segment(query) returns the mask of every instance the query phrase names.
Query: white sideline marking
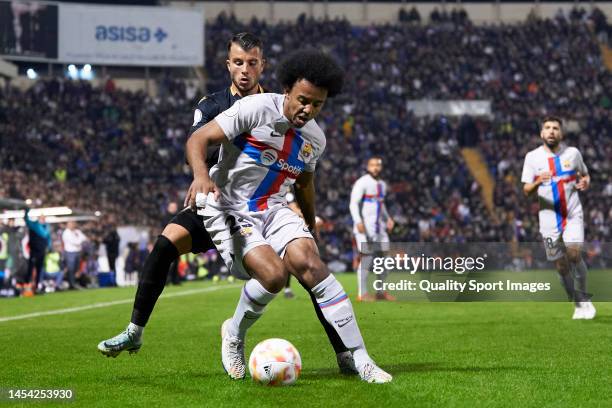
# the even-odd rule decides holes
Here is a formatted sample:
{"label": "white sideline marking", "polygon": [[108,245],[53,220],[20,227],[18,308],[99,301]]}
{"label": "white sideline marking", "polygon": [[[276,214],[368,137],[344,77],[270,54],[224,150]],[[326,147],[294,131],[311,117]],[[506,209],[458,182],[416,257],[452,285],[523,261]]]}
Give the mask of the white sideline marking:
{"label": "white sideline marking", "polygon": [[[134,302],[134,298],[127,299],[108,302],[96,303],[89,305],[69,308],[32,313],[21,315],[5,317],[0,318],[0,323],[5,322],[45,316],[72,313],[81,311],[106,307]],[[189,290],[181,292],[167,294],[163,294],[160,298],[168,298],[184,296],[200,293],[218,291],[216,290],[235,288],[240,285],[223,285],[225,286],[220,286]]]}

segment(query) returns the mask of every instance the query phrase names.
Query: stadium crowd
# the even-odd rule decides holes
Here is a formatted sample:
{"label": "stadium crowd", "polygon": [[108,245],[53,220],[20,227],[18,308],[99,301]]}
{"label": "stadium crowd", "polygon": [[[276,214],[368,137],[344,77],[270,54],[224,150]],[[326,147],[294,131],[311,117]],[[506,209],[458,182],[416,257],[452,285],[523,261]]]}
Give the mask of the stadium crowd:
{"label": "stadium crowd", "polygon": [[[588,240],[608,242],[612,236],[612,182],[610,164],[612,147],[609,143],[612,75],[604,66],[593,27],[609,27],[599,13],[561,15],[543,21],[534,17],[519,25],[475,26],[464,13],[432,18],[426,25],[410,10],[395,24],[356,26],[345,20],[321,21],[299,16],[296,21],[272,25],[255,19],[246,25],[225,14],[207,26],[206,66],[209,92],[229,86],[225,66],[227,40],[237,31],[252,31],[264,40],[268,68],[261,81],[269,91],[279,91],[273,71],[285,51],[311,45],[332,53],[347,70],[346,92],[329,102],[318,122],[327,133],[327,150],[317,169],[318,213],[325,221],[321,234],[326,259],[350,266],[353,258],[349,195],[352,183],[364,172],[364,159],[374,154],[384,157],[384,177],[392,188],[387,203],[397,225],[391,237],[396,241],[537,241],[537,203],[522,196],[520,178],[524,155],[539,144],[539,118],[551,112],[564,118],[567,142],[580,148],[592,173],[592,187],[583,197]],[[156,227],[168,202],[180,198],[192,178],[184,161],[184,144],[195,104],[202,95],[184,81],[161,78],[159,97],[116,89],[111,80],[98,89],[85,82],[56,78],[41,80],[26,92],[9,87],[0,90],[0,197],[37,198],[47,205],[64,205],[111,214],[120,223]],[[452,100],[492,100],[491,117],[417,117],[406,109],[406,101],[421,99]],[[480,188],[469,173],[458,151],[467,139],[481,149],[496,183],[495,196],[496,214],[490,217],[481,200]],[[101,242],[102,233],[91,232],[94,241]]]}

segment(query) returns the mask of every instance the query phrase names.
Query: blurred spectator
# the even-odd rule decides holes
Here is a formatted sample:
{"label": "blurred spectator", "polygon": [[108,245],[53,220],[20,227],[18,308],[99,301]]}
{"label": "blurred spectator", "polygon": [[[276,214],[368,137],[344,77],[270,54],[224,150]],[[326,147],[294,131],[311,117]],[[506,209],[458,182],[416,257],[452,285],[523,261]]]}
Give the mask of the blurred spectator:
{"label": "blurred spectator", "polygon": [[115,266],[119,253],[120,238],[115,225],[111,223],[106,226],[106,233],[103,240],[105,247],[110,271],[116,272]]}
{"label": "blurred spectator", "polygon": [[9,246],[9,229],[4,227],[5,226],[0,226],[0,289],[3,289],[5,280],[8,279],[8,273],[7,269],[9,257],[8,244]]}
{"label": "blurred spectator", "polygon": [[141,251],[138,247],[138,243],[134,242],[129,242],[127,248],[127,254],[125,258],[125,282],[131,285],[135,285],[138,281],[140,273],[144,264],[144,259]]}
{"label": "blurred spectator", "polygon": [[[45,221],[45,217],[41,215],[35,220],[29,219],[29,207],[25,211],[25,215],[24,219],[28,229],[29,243],[29,255],[26,279],[26,283],[30,285],[33,291],[40,293],[44,293],[44,288],[42,287],[43,269],[43,264],[47,250],[51,248],[52,243],[50,230]],[[35,269],[36,271],[36,280],[33,280],[33,275]]]}
{"label": "blurred spectator", "polygon": [[52,290],[57,291],[62,290],[63,274],[64,276],[61,265],[61,245],[57,242],[53,244],[52,249],[46,254],[44,268],[44,280],[52,280],[53,282]]}
{"label": "blurred spectator", "polygon": [[67,222],[67,227],[62,234],[62,240],[64,252],[64,257],[66,268],[66,274],[68,279],[69,289],[76,289],[80,287],[77,286],[76,277],[78,271],[79,271],[81,259],[81,252],[83,248],[83,244],[87,241],[87,238],[83,232],[76,227],[76,222],[72,221]]}

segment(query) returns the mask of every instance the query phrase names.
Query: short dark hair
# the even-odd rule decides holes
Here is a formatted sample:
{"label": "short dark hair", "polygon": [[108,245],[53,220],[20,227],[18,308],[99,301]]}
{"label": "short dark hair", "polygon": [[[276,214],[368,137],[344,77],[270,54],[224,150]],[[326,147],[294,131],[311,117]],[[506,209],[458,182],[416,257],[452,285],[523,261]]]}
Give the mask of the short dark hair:
{"label": "short dark hair", "polygon": [[563,125],[562,119],[556,116],[550,115],[545,117],[544,117],[541,122],[541,128],[547,122],[555,122],[559,123],[559,125],[560,129]]}
{"label": "short dark hair", "polygon": [[373,160],[378,160],[383,161],[383,160],[382,156],[376,155],[375,155],[368,157],[368,159],[366,160],[366,164]]}
{"label": "short dark hair", "polygon": [[228,43],[227,50],[230,51],[232,44],[236,44],[246,51],[248,51],[254,48],[260,48],[263,52],[263,43],[260,38],[249,32],[242,32],[234,35],[232,37]]}
{"label": "short dark hair", "polygon": [[322,52],[314,49],[292,51],[279,65],[277,71],[277,78],[284,89],[291,89],[295,83],[303,79],[307,80],[318,87],[326,89],[328,93],[328,97],[333,97],[341,92],[344,80],[344,73],[336,61],[330,56]]}

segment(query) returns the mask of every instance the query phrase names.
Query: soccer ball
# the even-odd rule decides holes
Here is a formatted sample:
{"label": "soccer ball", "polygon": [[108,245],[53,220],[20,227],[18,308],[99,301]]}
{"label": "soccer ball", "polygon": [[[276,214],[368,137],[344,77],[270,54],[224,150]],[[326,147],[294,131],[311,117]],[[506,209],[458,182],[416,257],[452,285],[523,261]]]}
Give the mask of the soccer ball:
{"label": "soccer ball", "polygon": [[301,369],[301,358],[299,352],[289,341],[283,339],[273,338],[261,342],[252,350],[249,360],[249,370],[253,380],[264,385],[291,385],[298,379]]}

